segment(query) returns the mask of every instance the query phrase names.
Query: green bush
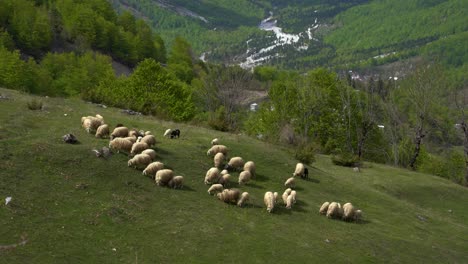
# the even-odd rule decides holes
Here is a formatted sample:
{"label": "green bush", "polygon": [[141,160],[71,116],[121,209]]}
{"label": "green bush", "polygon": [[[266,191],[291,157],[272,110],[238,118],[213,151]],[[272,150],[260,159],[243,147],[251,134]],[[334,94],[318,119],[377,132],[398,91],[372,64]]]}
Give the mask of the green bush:
{"label": "green bush", "polygon": [[295,154],[295,158],[305,164],[307,164],[309,165],[315,161],[315,148],[310,144],[304,144],[306,145],[301,145],[297,147]]}
{"label": "green bush", "polygon": [[226,115],[224,106],[220,106],[216,111],[216,112],[211,114],[208,120],[208,125],[212,128],[216,130],[223,131],[228,131],[229,129],[229,125],[226,120]]}
{"label": "green bush", "polygon": [[352,167],[359,165],[359,160],[358,156],[350,153],[338,153],[340,154],[335,154],[331,155],[331,159],[333,163],[334,164],[339,166]]}
{"label": "green bush", "polygon": [[42,101],[35,98],[27,102],[27,105],[28,109],[33,110],[42,110],[43,108],[43,103]]}

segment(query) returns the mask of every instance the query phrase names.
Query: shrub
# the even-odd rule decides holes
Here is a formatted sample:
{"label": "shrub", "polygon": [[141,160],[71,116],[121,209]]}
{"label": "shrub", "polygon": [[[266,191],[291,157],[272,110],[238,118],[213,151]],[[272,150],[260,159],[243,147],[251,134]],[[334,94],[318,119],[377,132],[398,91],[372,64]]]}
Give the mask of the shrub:
{"label": "shrub", "polygon": [[315,161],[315,148],[310,144],[303,144],[305,145],[300,145],[296,150],[295,154],[295,158],[305,164],[307,164],[309,165]]}
{"label": "shrub", "polygon": [[27,105],[28,109],[33,110],[42,110],[43,108],[43,103],[42,101],[35,98],[27,102]]}
{"label": "shrub", "polygon": [[359,160],[358,156],[351,153],[341,152],[343,153],[335,154],[331,155],[331,159],[333,163],[334,164],[339,166],[352,167],[359,165]]}

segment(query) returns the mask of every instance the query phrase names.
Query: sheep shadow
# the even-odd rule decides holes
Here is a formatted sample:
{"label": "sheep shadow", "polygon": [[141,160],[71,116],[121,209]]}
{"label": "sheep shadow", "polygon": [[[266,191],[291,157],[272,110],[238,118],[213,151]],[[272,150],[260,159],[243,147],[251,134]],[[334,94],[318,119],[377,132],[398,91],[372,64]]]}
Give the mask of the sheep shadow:
{"label": "sheep shadow", "polygon": [[248,182],[250,183],[248,183],[244,185],[239,185],[238,183],[238,188],[240,188],[244,186],[245,186],[258,189],[263,189],[263,187],[259,185],[252,183]]}
{"label": "sheep shadow", "polygon": [[352,223],[362,225],[364,225],[372,223],[372,222],[368,220],[361,219],[357,221],[352,222],[354,221],[350,221],[347,223]]}
{"label": "sheep shadow", "polygon": [[296,185],[295,187],[291,187],[292,190],[301,191],[302,191],[305,189],[301,187]]}
{"label": "sheep shadow", "polygon": [[281,215],[290,215],[292,214],[292,210],[294,210],[294,208],[292,209],[287,209],[284,205],[278,204],[276,204],[272,212],[272,214]]}
{"label": "sheep shadow", "polygon": [[314,183],[320,183],[320,180],[313,178],[301,178],[301,180]]}
{"label": "sheep shadow", "polygon": [[193,192],[197,191],[189,186],[184,185],[182,188],[178,189],[175,190],[177,190],[189,192]]}
{"label": "sheep shadow", "polygon": [[268,178],[263,175],[259,174],[255,174],[255,177],[252,178],[253,180],[261,182],[265,182],[269,180]]}
{"label": "sheep shadow", "polygon": [[167,155],[171,153],[170,151],[160,148],[153,148],[156,152],[158,156],[165,155]]}

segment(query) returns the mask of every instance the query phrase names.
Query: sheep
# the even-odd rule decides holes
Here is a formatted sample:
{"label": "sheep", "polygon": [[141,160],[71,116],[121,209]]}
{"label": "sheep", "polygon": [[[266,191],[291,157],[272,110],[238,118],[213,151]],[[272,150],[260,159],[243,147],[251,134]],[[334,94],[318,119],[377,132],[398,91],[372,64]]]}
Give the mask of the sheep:
{"label": "sheep", "polygon": [[176,130],[172,130],[170,134],[170,138],[172,139],[175,138],[179,138],[180,136],[180,130],[178,129],[174,129]]}
{"label": "sheep", "polygon": [[246,184],[249,180],[250,182],[251,176],[251,175],[249,171],[242,171],[239,175],[238,181],[239,185],[241,185]]}
{"label": "sheep", "polygon": [[296,165],[295,172],[293,174],[294,178],[295,176],[299,176],[303,177],[304,173],[304,170],[305,168],[303,163],[297,163]]}
{"label": "sheep", "polygon": [[151,135],[152,135],[152,132],[150,131],[145,131],[144,134],[144,136]]}
{"label": "sheep", "polygon": [[172,170],[168,169],[163,169],[156,172],[155,181],[158,186],[163,186],[167,185],[170,180],[174,177],[174,173]]}
{"label": "sheep", "polygon": [[139,132],[135,129],[131,129],[128,134],[129,137],[133,137],[137,138],[139,136]]}
{"label": "sheep", "polygon": [[224,169],[223,169],[220,174],[222,175],[229,174],[228,170]]}
{"label": "sheep", "polygon": [[133,143],[136,143],[137,140],[136,137],[132,136],[127,136],[129,137],[124,137],[122,138],[130,141]]}
{"label": "sheep", "polygon": [[177,189],[177,188],[181,189],[183,186],[183,176],[175,176],[168,182],[168,186],[171,188]]}
{"label": "sheep", "polygon": [[252,161],[247,161],[244,165],[243,170],[245,171],[249,171],[251,174],[253,179],[254,177],[255,179],[255,174],[256,168],[255,163]]}
{"label": "sheep", "polygon": [[216,138],[211,141],[211,145],[219,145],[219,140],[220,139]]}
{"label": "sheep", "polygon": [[275,205],[276,204],[278,203],[278,199],[279,195],[278,192],[275,192],[273,193]]}
{"label": "sheep", "polygon": [[294,188],[295,186],[295,179],[296,178],[292,177],[290,178],[289,178],[285,181],[284,186],[290,188]]}
{"label": "sheep", "polygon": [[305,167],[304,169],[304,173],[301,177],[301,178],[305,179],[309,179],[308,178],[309,173],[308,168]]}
{"label": "sheep", "polygon": [[211,185],[207,192],[211,195],[215,194],[216,193],[224,191],[222,190],[224,189],[222,184],[215,184]]}
{"label": "sheep", "polygon": [[362,217],[362,211],[360,210],[356,210],[354,214],[354,219],[355,221],[359,221]]}
{"label": "sheep", "polygon": [[242,207],[246,202],[247,201],[248,201],[250,197],[248,192],[243,192],[241,195],[240,199],[237,201],[237,205],[240,207]]}
{"label": "sheep", "polygon": [[239,199],[240,194],[240,190],[236,189],[224,189],[223,191],[217,194],[218,199],[219,199],[224,202],[229,203],[237,203],[237,202]]}
{"label": "sheep", "polygon": [[132,146],[131,152],[130,153],[131,155],[135,155],[140,153],[144,150],[148,149],[149,147],[147,143],[143,142],[137,142],[139,143],[134,143]]}
{"label": "sheep", "polygon": [[156,144],[156,140],[154,136],[152,135],[147,135],[141,138],[140,142],[144,142],[148,144],[150,147]]}
{"label": "sheep", "polygon": [[230,179],[230,174],[223,174],[225,175],[221,175],[218,181],[218,183],[224,185],[222,186],[227,187],[229,185]]}
{"label": "sheep", "polygon": [[128,140],[121,138],[115,138],[115,139],[110,141],[109,146],[110,149],[114,149],[118,151],[117,152],[123,151],[129,153],[130,153],[133,143]]}
{"label": "sheep", "polygon": [[145,167],[149,164],[152,162],[150,161],[152,161],[150,156],[146,154],[138,154],[128,161],[128,167],[132,167],[133,166],[135,168],[139,167],[140,165]]}
{"label": "sheep", "polygon": [[142,174],[145,175],[149,175],[153,178],[154,178],[157,171],[161,170],[164,168],[164,164],[156,161],[157,162],[153,162],[147,165],[147,167],[143,170]]}
{"label": "sheep", "polygon": [[157,155],[155,150],[149,148],[147,149],[146,149],[141,152],[142,154],[146,154],[150,156],[152,160],[155,160],[156,156]]}
{"label": "sheep", "polygon": [[285,205],[287,204],[287,198],[290,194],[292,190],[290,189],[292,188],[287,188],[289,189],[286,189],[282,196],[282,199]]}
{"label": "sheep", "polygon": [[293,202],[293,197],[291,194],[287,197],[286,202],[286,209],[291,209]]}
{"label": "sheep", "polygon": [[96,118],[100,120],[104,123],[104,119],[103,116],[99,115],[101,114],[96,114],[95,117]]}
{"label": "sheep", "polygon": [[327,218],[341,218],[343,214],[343,210],[340,203],[334,202],[332,202],[329,206],[326,214]]}
{"label": "sheep", "polygon": [[264,202],[267,208],[267,212],[270,213],[273,211],[275,203],[274,200],[274,194],[270,191],[269,191],[265,193],[264,198]]}
{"label": "sheep", "polygon": [[164,137],[169,137],[172,130],[171,129],[167,129],[164,134]]}
{"label": "sheep", "polygon": [[361,210],[356,210],[356,209],[351,203],[347,203],[343,205],[343,214],[342,219],[346,221],[356,220],[360,219],[361,215]]}
{"label": "sheep", "polygon": [[97,130],[97,128],[103,124],[103,120],[97,118],[95,117],[90,116],[83,118],[82,119],[82,125],[86,130],[89,133],[91,133]]}
{"label": "sheep", "polygon": [[329,205],[331,204],[327,201],[328,202],[323,203],[319,210],[319,214],[324,215],[327,213]]}
{"label": "sheep", "polygon": [[211,167],[207,172],[205,178],[204,183],[208,185],[211,184],[217,183],[219,180],[220,175],[219,173],[219,169],[215,167]]}
{"label": "sheep", "polygon": [[[232,170],[238,170],[242,168],[243,168],[244,164],[244,160],[240,157],[234,157],[230,159],[228,163],[225,167],[225,169]],[[219,146],[221,145],[216,145]]]}
{"label": "sheep", "polygon": [[104,124],[100,125],[97,129],[95,136],[97,138],[104,138],[108,136],[109,136],[109,126],[107,124]]}
{"label": "sheep", "polygon": [[295,190],[292,190],[290,195],[292,196],[292,200],[295,205],[296,202],[296,198],[297,194]]}
{"label": "sheep", "polygon": [[111,134],[111,140],[117,137],[127,137],[129,132],[128,128],[123,126],[121,127],[116,127]]}
{"label": "sheep", "polygon": [[224,154],[222,153],[217,153],[214,157],[214,167],[218,167],[218,168],[222,166],[224,162],[225,158]]}
{"label": "sheep", "polygon": [[207,155],[209,156],[214,155],[220,152],[224,154],[225,155],[227,155],[228,151],[228,148],[226,146],[222,145],[214,145],[207,151]]}

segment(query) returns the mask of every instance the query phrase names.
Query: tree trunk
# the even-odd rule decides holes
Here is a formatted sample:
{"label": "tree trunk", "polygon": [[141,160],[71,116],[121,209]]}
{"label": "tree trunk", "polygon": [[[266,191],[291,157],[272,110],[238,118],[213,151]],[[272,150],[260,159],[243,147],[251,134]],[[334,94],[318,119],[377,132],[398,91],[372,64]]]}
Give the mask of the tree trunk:
{"label": "tree trunk", "polygon": [[414,151],[413,156],[410,161],[410,164],[409,164],[412,170],[415,170],[415,164],[419,155],[422,142],[422,140],[425,136],[425,134],[423,130],[423,122],[424,118],[421,114],[420,117],[421,122],[416,133],[415,143],[415,147]]}
{"label": "tree trunk", "polygon": [[363,130],[361,136],[358,141],[358,147],[357,145],[358,151],[358,155],[359,161],[361,160],[363,149],[365,142],[367,139],[369,131],[372,125],[373,124],[365,122],[362,127]]}
{"label": "tree trunk", "polygon": [[464,148],[465,166],[465,186],[468,186],[468,125],[467,125],[464,120],[461,124],[464,134]]}

